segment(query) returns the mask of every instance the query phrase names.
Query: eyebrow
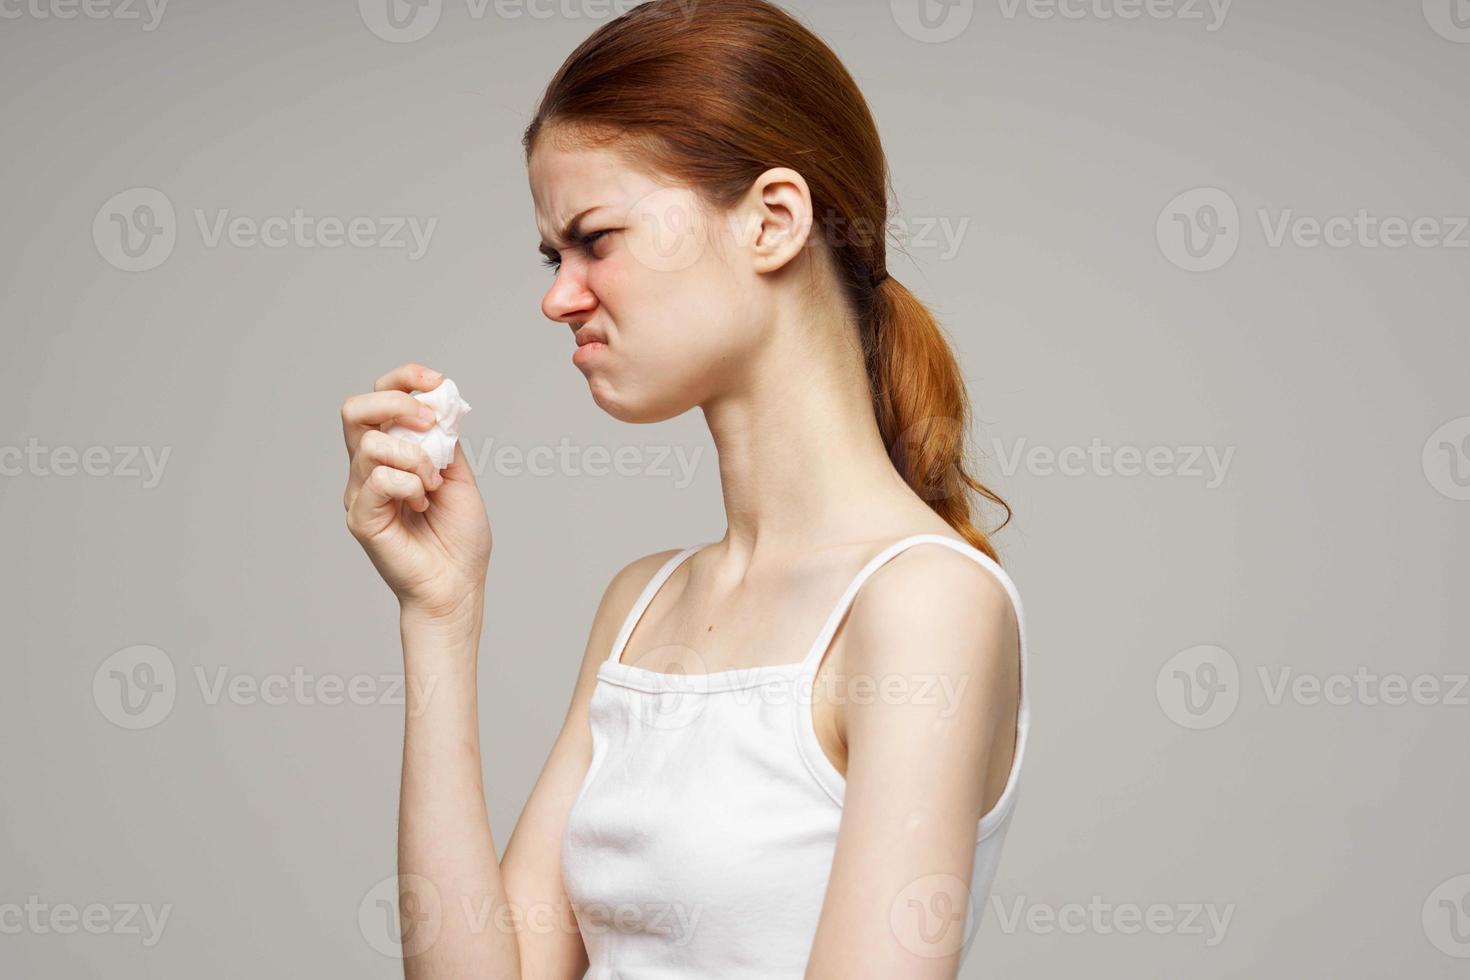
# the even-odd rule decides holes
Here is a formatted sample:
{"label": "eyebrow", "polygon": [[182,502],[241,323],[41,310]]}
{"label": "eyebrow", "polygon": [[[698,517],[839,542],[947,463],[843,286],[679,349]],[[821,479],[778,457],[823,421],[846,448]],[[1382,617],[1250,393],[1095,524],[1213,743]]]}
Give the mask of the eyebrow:
{"label": "eyebrow", "polygon": [[[574,242],[581,237],[581,222],[592,212],[605,205],[595,205],[582,211],[570,220],[557,236],[563,242]],[[553,258],[556,254],[555,248],[543,239],[538,246],[538,251],[542,254]]]}

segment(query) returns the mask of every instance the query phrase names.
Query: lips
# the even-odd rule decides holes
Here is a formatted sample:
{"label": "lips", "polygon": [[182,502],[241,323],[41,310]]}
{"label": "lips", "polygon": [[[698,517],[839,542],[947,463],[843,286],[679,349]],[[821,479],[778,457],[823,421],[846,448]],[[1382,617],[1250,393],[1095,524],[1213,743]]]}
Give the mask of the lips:
{"label": "lips", "polygon": [[591,328],[586,326],[575,331],[574,338],[577,346],[582,347],[593,342],[606,344],[606,338]]}

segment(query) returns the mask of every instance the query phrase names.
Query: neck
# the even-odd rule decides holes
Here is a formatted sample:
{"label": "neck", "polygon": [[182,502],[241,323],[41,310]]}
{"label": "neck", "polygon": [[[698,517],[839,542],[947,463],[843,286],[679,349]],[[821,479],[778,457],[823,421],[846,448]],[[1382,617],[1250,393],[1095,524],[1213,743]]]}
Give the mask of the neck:
{"label": "neck", "polygon": [[701,406],[717,450],[728,531],[722,548],[741,567],[788,559],[824,547],[883,535],[883,519],[929,509],[897,472],[884,445],[872,405],[866,369],[851,325],[838,321],[812,325],[805,329],[772,330],[772,341],[736,385]]}

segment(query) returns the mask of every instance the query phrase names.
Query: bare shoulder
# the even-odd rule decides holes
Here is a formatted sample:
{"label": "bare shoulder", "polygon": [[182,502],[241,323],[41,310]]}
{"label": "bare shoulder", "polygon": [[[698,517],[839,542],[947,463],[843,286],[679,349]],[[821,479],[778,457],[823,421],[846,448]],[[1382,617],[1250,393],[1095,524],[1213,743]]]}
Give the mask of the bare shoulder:
{"label": "bare shoulder", "polygon": [[879,672],[920,669],[957,670],[1003,676],[1010,672],[1019,652],[1021,615],[1007,587],[1008,577],[997,565],[939,543],[923,542],[910,546],[876,569],[854,598],[847,625],[850,669]]}
{"label": "bare shoulder", "polygon": [[651,579],[664,564],[682,549],[671,548],[636,558],[621,567],[613,576],[604,593],[602,604],[611,607],[620,607],[623,614],[628,611]]}
{"label": "bare shoulder", "polygon": [[622,566],[613,576],[603,592],[593,617],[573,688],[567,721],[567,729],[581,735],[585,734],[585,712],[603,662],[608,658],[623,623],[644,588],[664,562],[677,553],[679,549],[669,549],[635,559]]}
{"label": "bare shoulder", "polygon": [[612,577],[601,598],[591,627],[586,658],[594,670],[599,662],[609,654],[623,622],[644,589],[661,567],[681,549],[672,548],[639,557],[622,566]]}

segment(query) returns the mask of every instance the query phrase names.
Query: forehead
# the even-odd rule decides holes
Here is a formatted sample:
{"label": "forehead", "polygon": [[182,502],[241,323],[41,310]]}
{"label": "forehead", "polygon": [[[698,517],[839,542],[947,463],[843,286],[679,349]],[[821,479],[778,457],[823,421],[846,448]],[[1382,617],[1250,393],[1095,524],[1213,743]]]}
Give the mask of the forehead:
{"label": "forehead", "polygon": [[[652,179],[635,168],[622,156],[612,149],[604,147],[576,147],[559,145],[555,140],[543,140],[537,144],[528,164],[528,175],[538,229],[546,241],[551,242],[573,217],[589,208],[604,207],[616,215],[625,212],[639,199],[658,187]],[[600,210],[594,217],[603,216]]]}

